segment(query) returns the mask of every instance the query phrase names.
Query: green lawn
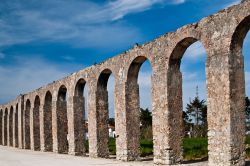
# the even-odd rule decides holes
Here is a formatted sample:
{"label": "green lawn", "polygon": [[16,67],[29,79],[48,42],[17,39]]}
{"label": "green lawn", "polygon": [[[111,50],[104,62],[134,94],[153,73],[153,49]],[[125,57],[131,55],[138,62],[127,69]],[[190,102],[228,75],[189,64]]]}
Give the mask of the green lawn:
{"label": "green lawn", "polygon": [[184,159],[188,160],[192,160],[205,158],[208,156],[208,152],[207,145],[208,147],[207,138],[185,138],[183,139],[184,155]]}
{"label": "green lawn", "polygon": [[[207,145],[208,147],[207,138],[185,138],[183,139],[184,155],[184,159],[187,160],[194,160],[206,158],[208,156],[208,152]],[[153,144],[152,140],[147,140],[143,139],[145,140],[141,140],[140,144],[141,146],[140,151],[141,149],[141,156],[143,157],[153,155]],[[115,155],[116,149],[115,143],[115,139],[111,138],[110,137],[109,144],[109,148],[110,154]],[[247,148],[246,150],[247,158],[250,158],[250,136],[247,136],[246,139],[246,144]],[[88,142],[86,141],[85,147],[86,147],[88,151]]]}

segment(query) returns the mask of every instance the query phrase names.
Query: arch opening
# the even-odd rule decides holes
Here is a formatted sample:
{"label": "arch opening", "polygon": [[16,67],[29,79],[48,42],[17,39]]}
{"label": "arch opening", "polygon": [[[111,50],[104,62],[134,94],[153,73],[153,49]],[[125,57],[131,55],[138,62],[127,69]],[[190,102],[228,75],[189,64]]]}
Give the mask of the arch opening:
{"label": "arch opening", "polygon": [[[246,158],[250,157],[250,147],[249,149],[250,142],[249,144],[250,136],[250,65],[249,67],[250,61],[250,46],[249,48],[250,42],[250,15],[249,15],[239,23],[233,35],[231,43],[231,49],[233,62],[242,62],[241,64],[237,66],[237,69],[234,76],[237,80],[238,84],[242,90],[242,87],[244,87],[244,91],[240,91],[243,95],[243,92],[245,96],[241,96],[237,95],[237,101],[242,101],[242,103],[240,104],[245,104],[245,108],[244,113],[245,113],[245,117],[239,117],[237,118],[245,119],[246,131],[243,131],[244,132],[246,133],[245,141],[242,141],[242,135],[237,133],[239,132],[238,131],[242,133],[242,127],[234,134],[237,135],[236,139],[240,142],[246,142],[246,149],[245,151],[245,146],[237,147],[238,152],[239,156],[245,153],[246,154]],[[244,103],[243,102],[242,97],[244,97],[245,98]],[[240,124],[236,123],[238,124],[234,124],[234,126],[238,126]],[[245,86],[241,85],[245,82]],[[249,160],[246,164],[247,165],[249,164]],[[239,88],[238,86],[234,89]]]}
{"label": "arch opening", "polygon": [[46,92],[44,105],[43,116],[43,131],[44,137],[43,135],[44,143],[44,151],[52,151],[53,149],[53,143],[52,126],[52,95],[49,91],[47,92]]}
{"label": "arch opening", "polygon": [[9,122],[9,145],[12,146],[13,146],[13,113],[14,111],[13,106],[11,106],[9,116],[9,120],[8,118]]}
{"label": "arch opening", "polygon": [[14,120],[15,128],[14,129],[15,137],[14,141],[15,147],[18,147],[19,146],[18,137],[19,136],[18,131],[19,133],[18,128],[18,104],[16,104],[16,107],[14,116]]}
{"label": "arch opening", "polygon": [[97,118],[97,137],[99,138],[97,144],[99,148],[99,149],[98,153],[99,157],[105,157],[103,158],[109,157],[116,154],[116,151],[115,130],[114,105],[111,103],[114,103],[114,88],[115,80],[111,70],[109,69],[105,69],[100,73],[97,84],[96,100]]}
{"label": "arch opening", "polygon": [[29,99],[26,101],[25,110],[25,115],[24,113],[25,119],[24,117],[25,121],[24,123],[25,127],[24,134],[25,135],[24,140],[25,138],[24,144],[25,142],[25,149],[29,149],[31,148],[30,143],[30,117],[31,103]]}
{"label": "arch opening", "polygon": [[[173,147],[173,154],[177,154],[174,158],[175,162],[180,162],[184,159],[188,161],[189,160],[197,160],[197,158],[202,158],[203,160],[207,160],[208,154],[208,141],[207,132],[208,128],[207,121],[207,109],[206,82],[206,73],[205,69],[206,63],[206,50],[200,41],[194,38],[189,37],[184,39],[177,44],[170,57],[169,63],[168,74],[168,80],[169,94],[170,98],[168,99],[170,104],[169,107],[172,108],[171,113],[172,120],[170,125],[176,126],[177,130],[171,129],[171,138],[176,138],[170,141],[171,147]],[[190,147],[191,141],[192,143]],[[193,153],[192,155],[191,150]]]}
{"label": "arch opening", "polygon": [[76,134],[75,135],[75,153],[79,155],[84,155],[88,152],[89,148],[88,143],[88,126],[87,107],[87,98],[86,91],[88,91],[86,82],[83,78],[79,79],[75,87],[75,91],[73,100],[74,108],[74,121],[75,125],[74,129]]}
{"label": "arch opening", "polygon": [[40,151],[40,100],[39,96],[36,96],[35,98],[33,112],[33,132],[34,146],[34,150],[38,151],[39,149]]}
{"label": "arch opening", "polygon": [[57,99],[57,126],[58,126],[57,130],[58,148],[58,152],[61,153],[68,153],[69,148],[68,137],[69,139],[68,132],[68,125],[67,108],[67,89],[63,84],[59,89]]}
{"label": "arch opening", "polygon": [[152,71],[152,67],[148,59],[144,56],[140,56],[135,58],[131,64],[128,71],[127,80],[126,92],[127,110],[127,117],[129,129],[128,134],[128,150],[133,154],[132,159],[135,160],[141,157],[146,157],[151,159],[153,152],[153,142],[152,119],[152,95],[151,91],[152,85],[151,87],[152,81],[151,82]]}

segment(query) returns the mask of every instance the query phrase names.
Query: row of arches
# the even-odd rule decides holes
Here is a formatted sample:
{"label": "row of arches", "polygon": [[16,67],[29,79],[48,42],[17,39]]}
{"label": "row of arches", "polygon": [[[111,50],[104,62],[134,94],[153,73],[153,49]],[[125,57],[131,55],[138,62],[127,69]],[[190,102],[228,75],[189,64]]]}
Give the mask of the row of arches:
{"label": "row of arches", "polygon": [[18,103],[15,108],[15,111],[13,106],[12,105],[8,111],[8,108],[7,108],[4,110],[1,109],[0,112],[0,145],[6,145],[4,146],[10,145],[8,146],[18,147],[18,139],[14,139],[14,138],[18,138]]}
{"label": "row of arches", "polygon": [[[86,150],[83,145],[85,140],[86,128],[84,123],[85,117],[86,100],[84,96],[87,81],[81,78],[77,81],[72,97],[69,93],[69,87],[66,85],[60,85],[56,92],[56,98],[53,97],[54,92],[47,91],[44,100],[42,104],[40,97],[36,96],[33,103],[29,98],[24,101],[24,109],[20,110],[22,115],[19,119],[24,121],[22,128],[24,136],[21,138],[25,148],[30,149],[46,151],[53,151],[61,153],[67,153],[84,154]],[[249,30],[250,17],[247,17],[239,26],[234,34],[231,49],[224,57],[217,57],[220,61],[215,61],[211,55],[206,67],[207,71],[206,78],[211,86],[206,89],[213,93],[209,93],[208,111],[208,121],[209,130],[212,134],[208,136],[210,155],[213,162],[213,157],[216,158],[216,153],[229,145],[225,143],[229,140],[235,141],[232,145],[236,150],[236,159],[241,158],[244,153],[244,141],[242,134],[244,130],[242,126],[243,115],[242,111],[237,110],[238,115],[234,114],[238,108],[237,105],[243,106],[243,98],[245,94],[244,90],[244,69],[242,51],[243,40]],[[156,77],[156,71],[153,71],[152,79],[153,117],[154,153],[156,163],[179,163],[182,159],[182,115],[183,105],[182,78],[181,65],[182,57],[187,48],[199,40],[193,37],[187,37],[177,42],[166,64],[165,62],[160,65],[167,66],[162,75]],[[136,56],[129,65],[125,84],[119,85],[115,84],[115,108],[122,108],[121,110],[115,109],[115,119],[118,130],[116,143],[117,147],[118,158],[122,156],[128,157],[123,160],[134,160],[139,158],[140,139],[140,119],[139,115],[140,105],[140,101],[138,79],[138,74],[143,63],[147,60],[147,56]],[[109,110],[108,95],[108,81],[113,72],[111,69],[105,68],[98,76],[95,88],[89,89],[90,100],[88,100],[89,107],[91,111],[89,111],[89,152],[92,157],[109,157],[108,144],[108,114]],[[16,117],[17,111],[12,107],[9,109],[1,110],[0,114],[1,118],[2,144],[8,146],[8,140],[13,140],[13,137],[17,138],[18,132],[12,132],[18,122]],[[229,131],[220,130],[221,124],[220,120],[222,112],[225,109],[221,107],[213,107],[220,105],[216,101],[223,101],[219,98],[225,97],[223,92],[212,91],[220,88],[215,86],[219,83],[223,84],[226,90],[235,95],[230,96],[230,100],[240,103],[228,103],[237,106],[230,108],[228,117],[226,114],[225,126],[233,128],[235,126],[235,131]],[[231,82],[230,86],[219,77],[223,74],[227,76],[222,70],[227,69],[224,65],[234,71],[226,79]],[[221,144],[213,144],[220,141],[220,133],[224,135],[225,142]],[[221,158],[219,162],[231,163]],[[13,147],[15,141],[10,141],[9,145]],[[219,97],[213,98],[215,93]],[[211,76],[217,79],[212,81]],[[216,103],[211,106],[209,102]],[[229,121],[232,115],[233,120]],[[215,146],[220,146],[220,148],[215,148]],[[229,151],[224,154],[228,155]],[[160,94],[167,92],[167,94]]]}

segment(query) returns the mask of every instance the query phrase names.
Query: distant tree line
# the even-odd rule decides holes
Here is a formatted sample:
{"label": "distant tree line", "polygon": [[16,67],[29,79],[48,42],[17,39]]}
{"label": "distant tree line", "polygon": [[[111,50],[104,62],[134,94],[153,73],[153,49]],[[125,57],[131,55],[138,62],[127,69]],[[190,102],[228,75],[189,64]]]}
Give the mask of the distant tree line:
{"label": "distant tree line", "polygon": [[[183,119],[184,129],[183,133],[187,136],[192,137],[207,137],[208,126],[207,121],[207,104],[205,100],[201,100],[198,95],[186,105],[185,111],[183,111]],[[152,140],[153,136],[152,131],[152,113],[147,107],[146,109],[140,108],[140,127],[141,139],[148,139]],[[248,124],[250,124],[250,100],[247,96],[245,99],[246,107],[245,105],[246,121]],[[115,126],[115,119],[113,118],[109,118],[109,125]],[[250,131],[250,125],[248,125],[247,126],[247,130]]]}

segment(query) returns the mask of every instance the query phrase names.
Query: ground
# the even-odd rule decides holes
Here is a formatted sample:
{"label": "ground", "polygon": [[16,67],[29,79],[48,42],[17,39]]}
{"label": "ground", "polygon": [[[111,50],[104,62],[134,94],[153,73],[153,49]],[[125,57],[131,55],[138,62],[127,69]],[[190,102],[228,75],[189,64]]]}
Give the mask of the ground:
{"label": "ground", "polygon": [[[0,165],[3,166],[67,166],[71,165],[76,166],[109,166],[115,165],[124,166],[153,166],[153,162],[151,161],[135,162],[128,162],[130,163],[116,161],[111,159],[91,159],[87,157],[79,157],[68,155],[64,155],[47,152],[36,152],[28,150],[25,150],[13,148],[2,146],[0,146]],[[199,163],[195,163],[191,165],[195,166],[206,166],[206,162],[201,162]],[[191,164],[184,164],[185,166],[189,166]]]}

